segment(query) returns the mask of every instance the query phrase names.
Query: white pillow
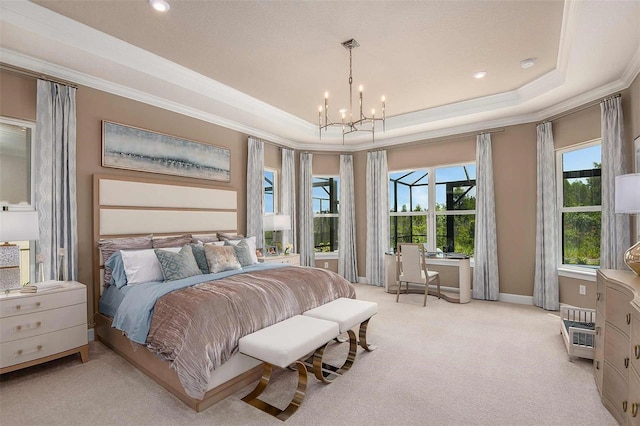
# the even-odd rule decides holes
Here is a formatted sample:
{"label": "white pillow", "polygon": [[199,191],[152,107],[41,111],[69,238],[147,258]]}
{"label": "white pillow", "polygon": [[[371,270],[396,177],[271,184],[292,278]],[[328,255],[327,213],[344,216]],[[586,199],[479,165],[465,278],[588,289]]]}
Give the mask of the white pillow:
{"label": "white pillow", "polygon": [[[127,285],[135,285],[147,282],[162,282],[164,279],[161,266],[155,253],[155,249],[145,249],[141,250],[121,250],[122,259],[127,277]],[[174,248],[163,248],[159,249],[177,253],[181,250],[181,246]]]}
{"label": "white pillow", "polygon": [[[250,249],[252,262],[254,264],[258,263],[258,260],[256,252],[256,239],[257,238],[254,236],[243,238],[245,240],[246,240]],[[233,245],[237,245],[242,239],[238,239],[239,240],[227,240],[227,242]]]}

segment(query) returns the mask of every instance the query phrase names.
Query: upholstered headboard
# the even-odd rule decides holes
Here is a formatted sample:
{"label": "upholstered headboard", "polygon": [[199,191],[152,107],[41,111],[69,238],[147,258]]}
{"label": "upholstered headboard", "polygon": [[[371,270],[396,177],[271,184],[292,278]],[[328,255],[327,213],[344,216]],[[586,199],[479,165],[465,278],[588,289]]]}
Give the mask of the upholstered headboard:
{"label": "upholstered headboard", "polygon": [[237,192],[231,189],[219,188],[202,184],[187,184],[157,180],[103,175],[94,175],[93,180],[93,231],[94,250],[93,261],[94,308],[97,313],[102,284],[102,260],[97,243],[99,239],[108,238],[135,236],[152,234],[162,236],[181,234],[203,234],[219,232],[235,233],[237,229]]}

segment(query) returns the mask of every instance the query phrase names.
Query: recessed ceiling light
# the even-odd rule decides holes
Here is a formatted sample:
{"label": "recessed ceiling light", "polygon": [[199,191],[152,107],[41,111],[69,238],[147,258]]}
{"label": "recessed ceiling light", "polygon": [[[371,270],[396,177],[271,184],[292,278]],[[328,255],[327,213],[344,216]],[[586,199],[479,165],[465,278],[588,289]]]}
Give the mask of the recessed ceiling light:
{"label": "recessed ceiling light", "polygon": [[473,76],[474,78],[479,79],[484,78],[487,74],[487,72],[485,71],[480,71],[473,74]]}
{"label": "recessed ceiling light", "polygon": [[535,64],[535,58],[529,58],[525,59],[520,62],[521,68],[525,69],[533,67]]}
{"label": "recessed ceiling light", "polygon": [[165,12],[169,11],[170,7],[169,3],[164,0],[149,0],[149,4],[157,11],[161,12]]}

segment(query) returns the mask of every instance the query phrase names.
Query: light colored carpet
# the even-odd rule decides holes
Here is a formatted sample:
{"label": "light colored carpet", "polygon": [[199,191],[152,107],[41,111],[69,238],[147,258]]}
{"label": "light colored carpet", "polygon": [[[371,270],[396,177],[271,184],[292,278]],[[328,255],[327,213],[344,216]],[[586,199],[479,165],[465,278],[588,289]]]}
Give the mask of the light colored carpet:
{"label": "light colored carpet", "polygon": [[[358,298],[379,302],[379,313],[369,323],[369,341],[378,345],[378,349],[370,354],[361,350],[351,371],[330,385],[323,385],[310,376],[307,396],[300,409],[285,424],[324,425],[352,424],[391,425],[427,424],[440,425],[478,424],[487,425],[616,425],[615,421],[599,401],[590,361],[580,359],[569,363],[559,331],[559,317],[534,307],[472,300],[470,304],[458,305],[430,297],[424,309],[421,295],[402,295],[400,303],[380,288],[356,284]],[[178,425],[182,424],[261,425],[283,423],[240,401],[255,385],[249,386],[201,413],[196,413],[99,342],[91,342],[90,362],[83,364],[74,356],[4,375],[0,379],[0,423],[4,425]],[[297,372],[280,370],[263,396],[269,402],[282,407],[292,395]],[[330,356],[339,357],[346,352],[346,345],[331,346]]]}

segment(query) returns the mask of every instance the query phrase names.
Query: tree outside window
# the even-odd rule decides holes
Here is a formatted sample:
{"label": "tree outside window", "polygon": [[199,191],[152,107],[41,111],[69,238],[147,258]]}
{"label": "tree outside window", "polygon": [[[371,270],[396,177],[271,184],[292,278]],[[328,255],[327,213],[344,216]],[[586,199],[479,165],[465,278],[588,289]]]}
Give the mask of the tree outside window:
{"label": "tree outside window", "polygon": [[314,242],[315,252],[336,252],[338,248],[339,199],[339,177],[319,177],[317,176],[313,178],[313,192],[314,234]]}
{"label": "tree outside window", "polygon": [[390,215],[390,246],[395,249],[400,242],[424,243],[429,251],[457,252],[472,255],[474,251],[475,209],[476,192],[475,187],[475,164],[395,172],[389,173]]}
{"label": "tree outside window", "polygon": [[558,200],[560,220],[560,249],[561,263],[565,265],[576,265],[584,267],[597,268],[600,264],[601,210],[601,148],[600,141],[587,144],[583,144],[578,147],[562,150],[557,152],[558,184]]}

